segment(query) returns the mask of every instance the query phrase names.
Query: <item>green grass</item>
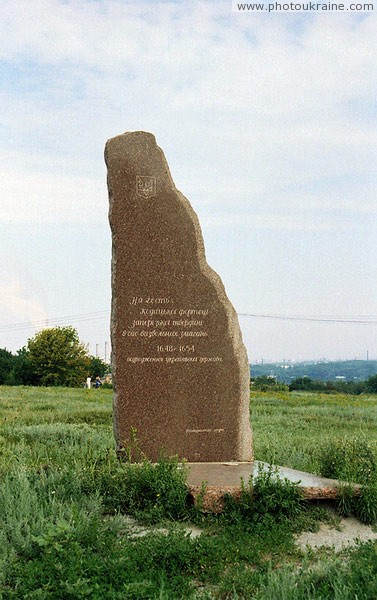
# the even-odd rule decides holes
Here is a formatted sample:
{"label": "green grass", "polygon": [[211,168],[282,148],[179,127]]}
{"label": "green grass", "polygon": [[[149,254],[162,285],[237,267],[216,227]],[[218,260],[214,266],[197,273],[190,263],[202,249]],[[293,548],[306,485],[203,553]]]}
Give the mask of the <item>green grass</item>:
{"label": "green grass", "polygon": [[[121,464],[116,460],[112,427],[112,390],[84,390],[0,387],[0,599],[7,599],[99,599],[257,598],[261,600],[377,598],[377,545],[372,543],[360,545],[339,555],[332,552],[303,553],[295,546],[293,534],[303,528],[313,529],[325,515],[320,509],[308,509],[299,498],[295,486],[273,482],[269,472],[262,474],[251,491],[246,481],[241,504],[228,503],[223,516],[206,516],[186,506],[185,474],[174,459],[162,458],[156,467],[147,462],[140,465]],[[333,440],[363,437],[375,453],[377,436],[376,397],[323,396],[310,394],[272,396],[261,394],[252,397],[251,409],[256,459],[317,472],[321,467],[320,449]],[[153,529],[144,537],[136,537],[127,515],[137,517],[140,522],[157,524],[165,530]],[[194,539],[186,533],[185,526],[191,520],[203,528],[202,536]],[[373,507],[373,495],[365,499],[363,507]]]}
{"label": "green grass", "polygon": [[377,457],[377,396],[365,396],[333,395],[301,392],[272,394],[259,392],[251,394],[251,418],[254,436],[254,451],[256,459],[314,473],[321,474],[321,447],[338,439],[366,437]]}

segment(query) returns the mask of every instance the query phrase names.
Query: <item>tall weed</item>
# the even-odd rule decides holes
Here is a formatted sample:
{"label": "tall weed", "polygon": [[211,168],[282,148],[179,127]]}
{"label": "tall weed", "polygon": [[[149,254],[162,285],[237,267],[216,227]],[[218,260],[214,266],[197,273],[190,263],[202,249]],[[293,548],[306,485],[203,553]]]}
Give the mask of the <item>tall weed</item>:
{"label": "tall weed", "polygon": [[161,456],[156,465],[146,460],[140,463],[123,463],[116,468],[109,470],[99,470],[95,475],[94,483],[103,498],[105,510],[109,512],[126,512],[135,516],[144,522],[155,523],[163,519],[185,519],[188,515],[187,499],[188,491],[186,480],[186,470],[183,465],[179,463],[178,458]]}
{"label": "tall weed", "polygon": [[[377,522],[377,460],[370,443],[363,437],[347,439],[339,439],[322,447],[319,453],[319,459],[322,475],[339,479],[339,498],[337,502],[337,510],[343,516],[355,515],[362,522],[366,524],[373,524]],[[362,484],[360,491],[356,493],[352,483]]]}
{"label": "tall weed", "polygon": [[325,444],[319,449],[319,463],[322,476],[339,479],[343,481],[358,483],[363,484],[367,484],[376,479],[377,473],[377,459],[372,447],[365,437],[349,438],[339,438]]}
{"label": "tall weed", "polygon": [[367,600],[374,600],[377,596],[377,543],[369,542],[344,552],[342,556],[326,557],[312,565],[306,563],[299,569],[286,566],[278,570],[269,569],[261,580],[259,590],[255,595],[251,596],[257,600],[352,600],[360,599]]}
{"label": "tall weed", "polygon": [[241,498],[236,500],[231,496],[227,496],[224,513],[224,517],[232,521],[248,520],[254,523],[258,521],[271,524],[288,520],[298,516],[302,511],[304,506],[302,493],[297,484],[292,482],[286,478],[281,478],[277,467],[271,465],[261,469],[256,476],[250,478],[249,482],[246,484],[242,482]]}
{"label": "tall weed", "polygon": [[362,523],[369,524],[377,524],[377,481],[367,484],[362,487],[359,495],[355,496],[354,503],[354,514]]}

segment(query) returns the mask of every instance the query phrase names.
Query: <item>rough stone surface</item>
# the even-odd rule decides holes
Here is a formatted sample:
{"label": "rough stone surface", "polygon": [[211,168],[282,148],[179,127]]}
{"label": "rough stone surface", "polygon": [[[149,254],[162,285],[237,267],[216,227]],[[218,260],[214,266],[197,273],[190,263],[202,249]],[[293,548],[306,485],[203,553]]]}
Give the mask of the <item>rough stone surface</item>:
{"label": "rough stone surface", "polygon": [[236,314],[227,297],[221,280],[206,262],[202,234],[197,217],[186,198],[175,188],[166,160],[153,135],[145,132],[124,133],[109,140],[105,148],[110,204],[110,221],[113,239],[112,278],[112,365],[115,388],[114,400],[115,432],[119,451],[126,448],[132,440],[132,431],[136,430],[139,451],[152,460],[157,460],[160,449],[191,461],[250,461],[252,457],[251,434],[249,419],[249,365]]}

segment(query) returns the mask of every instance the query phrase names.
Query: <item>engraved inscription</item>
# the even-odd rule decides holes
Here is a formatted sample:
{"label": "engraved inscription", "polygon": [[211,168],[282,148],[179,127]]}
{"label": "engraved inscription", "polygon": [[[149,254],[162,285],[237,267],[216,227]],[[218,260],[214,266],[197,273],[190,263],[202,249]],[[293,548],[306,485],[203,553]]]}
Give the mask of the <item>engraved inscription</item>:
{"label": "engraved inscription", "polygon": [[150,176],[146,176],[136,175],[136,191],[138,195],[145,199],[151,198],[156,195],[157,191],[156,181],[156,177]]}
{"label": "engraved inscription", "polygon": [[[128,356],[126,361],[135,364],[153,364],[157,363],[171,365],[179,363],[204,364],[218,364],[223,362],[222,356],[210,356],[206,347],[206,343],[209,338],[208,327],[209,309],[192,306],[185,307],[175,306],[174,299],[161,296],[134,296],[130,298],[129,304],[132,308],[126,328],[121,331],[121,335],[129,340],[142,340],[146,343],[144,351],[142,356]],[[131,346],[128,348],[132,353]]]}
{"label": "engraved inscription", "polygon": [[186,429],[186,434],[197,433],[211,433],[211,432],[219,434],[220,433],[225,433],[225,429],[223,428],[217,428],[213,429],[207,428],[209,429]]}

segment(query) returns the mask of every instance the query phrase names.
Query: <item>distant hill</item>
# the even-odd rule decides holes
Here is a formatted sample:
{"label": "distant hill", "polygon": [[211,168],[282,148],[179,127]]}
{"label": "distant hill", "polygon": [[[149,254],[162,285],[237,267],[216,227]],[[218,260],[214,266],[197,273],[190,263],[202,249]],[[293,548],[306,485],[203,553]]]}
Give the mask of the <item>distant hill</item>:
{"label": "distant hill", "polygon": [[363,381],[372,376],[377,374],[377,360],[351,360],[347,361],[339,361],[329,362],[323,361],[319,362],[283,363],[254,364],[250,365],[251,377],[254,378],[264,375],[274,377],[280,382],[285,383],[289,383],[296,378],[307,376],[314,380],[325,381],[335,381],[339,380],[352,381]]}

